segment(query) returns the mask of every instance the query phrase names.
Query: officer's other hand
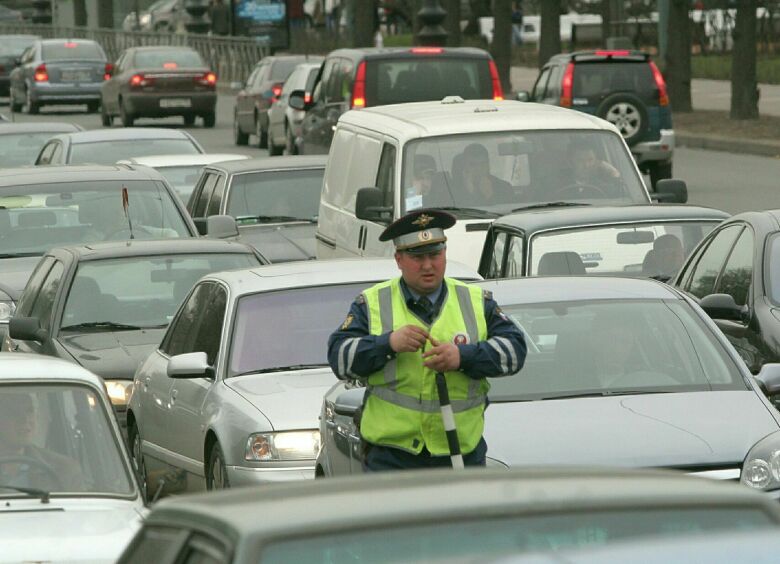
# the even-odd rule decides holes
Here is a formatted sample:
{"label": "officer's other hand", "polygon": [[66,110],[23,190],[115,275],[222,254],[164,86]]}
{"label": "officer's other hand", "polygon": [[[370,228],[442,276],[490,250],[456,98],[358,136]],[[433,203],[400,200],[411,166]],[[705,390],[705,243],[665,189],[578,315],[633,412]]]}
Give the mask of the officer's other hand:
{"label": "officer's other hand", "polygon": [[455,344],[448,342],[440,343],[436,339],[430,338],[431,343],[435,346],[422,354],[425,361],[422,363],[427,367],[437,372],[454,371],[460,369],[460,353],[458,348]]}
{"label": "officer's other hand", "polygon": [[409,352],[415,352],[421,349],[425,344],[430,335],[423,329],[414,325],[406,325],[392,332],[390,336],[390,346],[394,352],[398,353]]}

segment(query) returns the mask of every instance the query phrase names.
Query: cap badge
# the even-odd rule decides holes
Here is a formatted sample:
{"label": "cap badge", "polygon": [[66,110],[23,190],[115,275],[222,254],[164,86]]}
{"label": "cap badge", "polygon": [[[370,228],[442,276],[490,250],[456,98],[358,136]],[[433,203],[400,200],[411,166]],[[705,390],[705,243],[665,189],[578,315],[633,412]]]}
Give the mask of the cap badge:
{"label": "cap badge", "polygon": [[434,220],[434,217],[424,213],[412,222],[412,223],[424,229]]}
{"label": "cap badge", "polygon": [[423,242],[428,241],[430,240],[432,236],[430,231],[429,230],[426,230],[419,232],[418,235],[419,240]]}

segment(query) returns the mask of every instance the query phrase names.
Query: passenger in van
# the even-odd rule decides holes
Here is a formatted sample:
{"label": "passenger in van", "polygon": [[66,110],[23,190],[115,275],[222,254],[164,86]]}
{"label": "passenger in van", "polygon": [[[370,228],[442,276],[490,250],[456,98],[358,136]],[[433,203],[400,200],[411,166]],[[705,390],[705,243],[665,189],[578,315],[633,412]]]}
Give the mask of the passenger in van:
{"label": "passenger in van", "polygon": [[456,156],[453,160],[452,176],[453,180],[453,194],[456,206],[479,206],[512,203],[516,200],[511,185],[506,181],[491,174],[489,154],[486,148],[478,143],[473,143],[465,147],[462,154]]}
{"label": "passenger in van", "polygon": [[431,156],[426,154],[419,154],[414,157],[413,166],[412,184],[405,191],[405,207],[407,211],[424,207],[431,207],[431,193],[436,167],[435,159]]}

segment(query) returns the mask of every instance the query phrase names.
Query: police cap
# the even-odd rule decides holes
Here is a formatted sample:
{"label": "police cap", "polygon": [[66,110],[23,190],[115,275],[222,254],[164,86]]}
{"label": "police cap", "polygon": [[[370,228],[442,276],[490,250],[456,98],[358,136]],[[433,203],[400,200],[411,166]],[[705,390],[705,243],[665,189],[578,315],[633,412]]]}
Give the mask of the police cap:
{"label": "police cap", "polygon": [[392,240],[397,251],[407,252],[413,254],[421,254],[437,252],[446,248],[446,237],[443,231],[453,226],[456,222],[456,218],[451,214],[443,211],[431,209],[418,209],[407,214],[389,225],[380,235],[379,240],[384,241]]}

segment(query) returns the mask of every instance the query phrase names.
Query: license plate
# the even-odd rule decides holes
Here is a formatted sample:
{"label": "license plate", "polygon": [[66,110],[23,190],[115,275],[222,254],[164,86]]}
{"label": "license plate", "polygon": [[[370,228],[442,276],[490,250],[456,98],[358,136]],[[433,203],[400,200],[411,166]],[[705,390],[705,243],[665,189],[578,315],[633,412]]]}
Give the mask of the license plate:
{"label": "license plate", "polygon": [[91,73],[88,71],[62,71],[61,76],[61,80],[65,82],[86,82],[90,81],[91,77]]}
{"label": "license plate", "polygon": [[170,108],[191,107],[191,100],[187,98],[162,98],[159,103],[161,108]]}

